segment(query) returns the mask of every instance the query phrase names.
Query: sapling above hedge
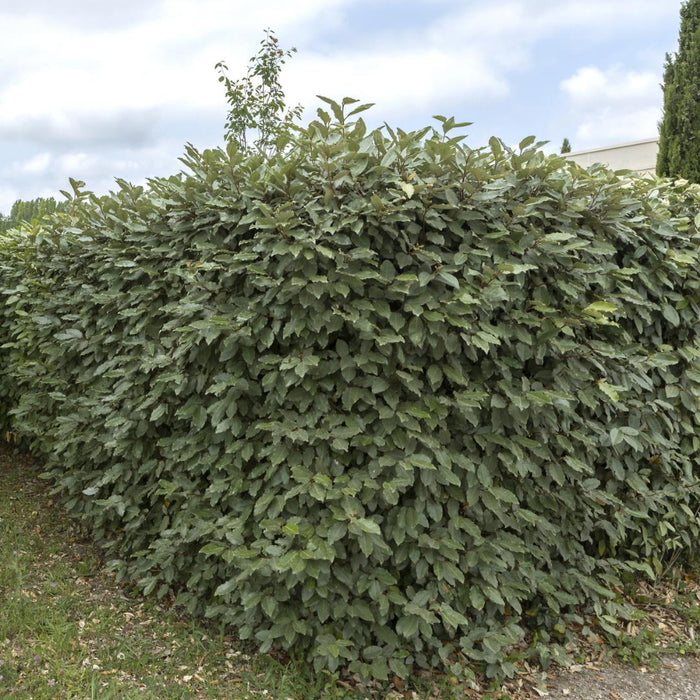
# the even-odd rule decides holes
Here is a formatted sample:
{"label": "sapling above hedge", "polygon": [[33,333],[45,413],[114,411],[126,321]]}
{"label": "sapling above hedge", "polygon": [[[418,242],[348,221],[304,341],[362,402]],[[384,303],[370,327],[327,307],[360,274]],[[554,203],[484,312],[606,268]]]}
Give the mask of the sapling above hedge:
{"label": "sapling above hedge", "polygon": [[77,189],[68,210],[42,229],[2,238],[2,401],[14,401],[13,428],[32,440],[68,509],[102,541],[121,576],[162,597],[172,591],[191,610],[226,622],[263,647],[302,648],[317,669],[343,667],[379,678],[443,664],[484,662],[492,675],[513,671],[507,656],[532,628],[564,637],[585,605],[601,618],[616,609],[613,588],[632,573],[658,574],[671,557],[690,559],[699,536],[698,403],[700,388],[697,188],[576,166],[526,140],[514,151],[493,138],[489,149],[472,149],[451,135],[452,120],[442,120],[444,132],[373,130],[346,118],[349,100],[295,134],[284,150],[268,158],[237,149],[186,152],[187,173],[98,197]]}

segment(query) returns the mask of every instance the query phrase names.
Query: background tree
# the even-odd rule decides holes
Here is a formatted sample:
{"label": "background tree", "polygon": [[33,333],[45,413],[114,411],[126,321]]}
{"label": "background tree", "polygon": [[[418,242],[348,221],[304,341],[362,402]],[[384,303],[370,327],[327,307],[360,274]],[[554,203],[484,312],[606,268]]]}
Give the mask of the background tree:
{"label": "background tree", "polygon": [[661,176],[684,178],[693,182],[700,182],[700,0],[688,0],[681,6],[680,17],[679,44],[677,54],[666,54],[663,90],[664,94],[664,105],[663,118],[659,125],[660,140],[656,172]]}
{"label": "background tree", "polygon": [[225,85],[229,110],[225,127],[225,137],[227,141],[236,141],[243,149],[252,147],[268,156],[276,150],[278,137],[288,132],[294,121],[300,117],[303,110],[301,104],[287,110],[284,95],[279,79],[282,67],[297,49],[284,50],[279,47],[277,38],[271,29],[267,29],[257,54],[251,58],[246,77],[233,81],[228,76],[228,67],[223,61],[215,65],[220,74],[219,81]]}
{"label": "background tree", "polygon": [[561,147],[560,153],[563,154],[570,153],[571,151],[571,144],[568,138],[566,136],[563,140]]}
{"label": "background tree", "polygon": [[9,215],[5,216],[0,215],[0,231],[5,231],[19,226],[23,223],[30,223],[35,220],[39,220],[52,213],[65,207],[65,202],[57,203],[54,197],[40,197],[30,200],[25,200],[19,199],[14,202],[11,208]]}

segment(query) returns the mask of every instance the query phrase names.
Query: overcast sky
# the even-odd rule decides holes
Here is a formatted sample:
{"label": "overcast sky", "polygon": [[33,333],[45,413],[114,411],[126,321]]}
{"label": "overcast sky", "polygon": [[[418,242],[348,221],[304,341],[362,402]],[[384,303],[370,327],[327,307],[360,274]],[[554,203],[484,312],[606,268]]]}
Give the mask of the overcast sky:
{"label": "overcast sky", "polygon": [[282,47],[299,49],[283,70],[282,79],[289,103],[305,105],[305,121],[315,114],[318,93],[338,100],[348,95],[377,105],[363,116],[373,127],[385,122],[406,129],[424,127],[435,113],[475,122],[467,131],[470,145],[482,146],[492,134],[514,144],[532,133],[557,149],[567,136],[576,150],[657,136],[662,103],[661,84],[665,53],[676,50],[681,0],[0,0],[0,212],[7,213],[14,199],[55,195],[67,188],[68,177],[85,180],[89,189],[102,193],[114,188],[117,176],[139,184],[147,177],[173,174],[182,168],[178,160],[187,141],[200,148],[222,145],[226,109],[225,96],[213,65],[225,59],[233,79],[243,75],[268,26],[276,32]]}

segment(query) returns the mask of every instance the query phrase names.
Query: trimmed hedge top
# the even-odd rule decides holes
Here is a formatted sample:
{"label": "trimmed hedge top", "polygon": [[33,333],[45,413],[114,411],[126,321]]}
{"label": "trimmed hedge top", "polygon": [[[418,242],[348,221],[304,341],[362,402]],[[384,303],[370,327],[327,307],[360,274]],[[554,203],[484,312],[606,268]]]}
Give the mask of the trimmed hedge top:
{"label": "trimmed hedge top", "polygon": [[565,637],[581,605],[591,605],[602,623],[615,608],[613,586],[637,570],[653,576],[671,555],[689,558],[700,535],[698,457],[699,344],[698,189],[578,166],[542,153],[530,138],[512,151],[493,138],[490,149],[473,150],[449,135],[452,120],[443,120],[444,132],[366,131],[363,121],[349,122],[337,104],[332,119],[325,113],[269,160],[236,150],[186,151],[187,174],[150,181],[145,189],[120,182],[118,192],[99,198],[76,189],[70,208],[44,228],[9,233],[0,241],[2,365],[0,401],[12,410],[13,427],[42,454],[67,508],[103,542],[121,575],[162,596],[173,590],[191,611],[220,619],[263,646],[302,647],[318,669],[343,667],[379,678],[463,659],[486,663],[491,674],[512,672],[507,651],[533,628]]}

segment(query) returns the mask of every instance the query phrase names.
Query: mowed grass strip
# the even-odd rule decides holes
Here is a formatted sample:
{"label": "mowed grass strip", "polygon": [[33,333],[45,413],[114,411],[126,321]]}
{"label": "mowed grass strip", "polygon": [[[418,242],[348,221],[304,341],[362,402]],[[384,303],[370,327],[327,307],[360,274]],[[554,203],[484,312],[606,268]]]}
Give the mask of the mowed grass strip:
{"label": "mowed grass strip", "polygon": [[0,698],[157,698],[275,698],[352,697],[356,695],[335,685],[336,679],[313,674],[305,664],[247,653],[232,637],[151,599],[145,599],[120,586],[101,566],[98,551],[78,533],[49,495],[50,487],[39,478],[40,467],[5,445],[0,446]]}

